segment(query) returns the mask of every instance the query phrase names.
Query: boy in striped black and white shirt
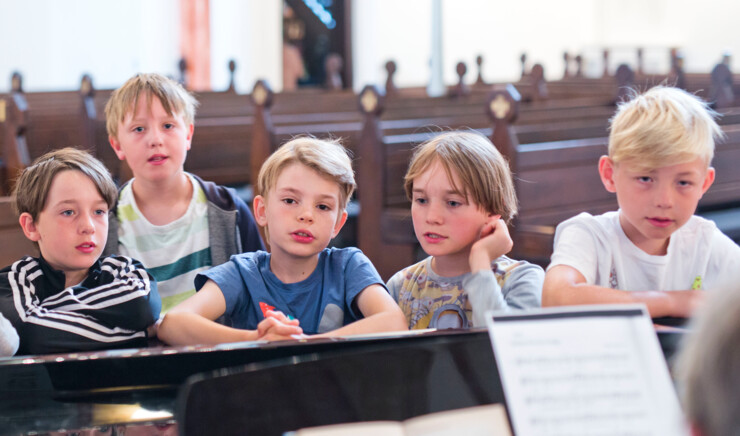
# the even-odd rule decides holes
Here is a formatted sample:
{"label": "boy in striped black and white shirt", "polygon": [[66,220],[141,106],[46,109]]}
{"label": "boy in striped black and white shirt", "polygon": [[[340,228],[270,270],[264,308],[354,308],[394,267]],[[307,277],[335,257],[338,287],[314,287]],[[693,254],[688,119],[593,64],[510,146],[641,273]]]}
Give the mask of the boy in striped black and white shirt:
{"label": "boy in striped black and white shirt", "polygon": [[87,153],[72,147],[51,152],[39,158],[22,173],[16,184],[13,203],[20,216],[19,221],[26,237],[37,244],[40,254],[38,258],[25,256],[0,272],[0,310],[18,332],[20,343],[17,354],[35,354],[145,346],[152,326],[159,316],[161,302],[155,282],[139,262],[124,256],[100,257],[106,243],[108,226],[108,211],[115,203],[117,195],[116,187],[104,165]]}

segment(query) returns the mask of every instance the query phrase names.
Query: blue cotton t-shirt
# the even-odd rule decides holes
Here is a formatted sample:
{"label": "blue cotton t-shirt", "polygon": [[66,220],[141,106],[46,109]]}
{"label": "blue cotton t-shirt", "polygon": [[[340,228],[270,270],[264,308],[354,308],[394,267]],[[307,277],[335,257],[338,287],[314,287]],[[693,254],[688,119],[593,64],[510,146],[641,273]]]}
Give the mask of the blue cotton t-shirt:
{"label": "blue cotton t-shirt", "polygon": [[317,266],[310,276],[301,282],[286,284],[280,281],[270,270],[270,254],[263,251],[239,254],[231,257],[230,261],[199,274],[195,279],[195,286],[198,291],[210,278],[218,285],[224,295],[226,303],[226,315],[230,318],[233,328],[256,329],[259,322],[264,320],[266,310],[278,310],[299,320],[305,334],[326,333],[362,318],[362,314],[352,308],[357,295],[368,286],[375,284],[385,286],[376,270],[367,257],[358,248],[327,248],[320,253]]}

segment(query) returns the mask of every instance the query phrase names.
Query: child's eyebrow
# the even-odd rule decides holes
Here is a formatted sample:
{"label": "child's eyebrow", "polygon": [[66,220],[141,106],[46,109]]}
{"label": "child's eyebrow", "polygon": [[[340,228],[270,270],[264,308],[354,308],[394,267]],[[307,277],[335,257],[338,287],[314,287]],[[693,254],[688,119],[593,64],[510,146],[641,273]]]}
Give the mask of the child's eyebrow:
{"label": "child's eyebrow", "polygon": [[[277,190],[277,193],[282,194],[287,194],[300,195],[304,193],[300,190],[295,188],[289,187],[285,187]],[[336,201],[339,197],[334,195],[328,194],[321,194],[317,196],[321,200],[329,200]]]}
{"label": "child's eyebrow", "polygon": [[[76,205],[80,202],[76,199],[65,199],[57,202],[54,206],[72,205]],[[106,204],[108,203],[102,198],[93,202],[97,205],[102,204]]]}
{"label": "child's eyebrow", "polygon": [[[466,197],[467,196],[463,193],[457,190],[448,190],[444,192],[444,195],[457,195],[462,197]],[[411,193],[418,193],[423,194],[427,192],[423,188],[419,188],[414,188]]]}

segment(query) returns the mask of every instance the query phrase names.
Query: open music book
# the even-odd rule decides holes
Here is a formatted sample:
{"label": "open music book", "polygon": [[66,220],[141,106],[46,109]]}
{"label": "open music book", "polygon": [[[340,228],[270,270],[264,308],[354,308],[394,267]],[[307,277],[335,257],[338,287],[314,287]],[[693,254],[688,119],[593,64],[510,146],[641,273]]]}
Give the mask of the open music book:
{"label": "open music book", "polygon": [[380,421],[339,424],[302,429],[295,432],[287,433],[286,436],[341,436],[349,434],[353,436],[456,436],[460,435],[475,436],[511,436],[504,406],[500,404],[486,405],[433,413],[412,418],[402,422],[392,421]]}
{"label": "open music book", "polygon": [[687,434],[678,399],[654,329],[645,307],[641,305],[610,306],[586,306],[545,309],[518,314],[488,315],[488,326],[513,432],[517,435],[680,435]]}

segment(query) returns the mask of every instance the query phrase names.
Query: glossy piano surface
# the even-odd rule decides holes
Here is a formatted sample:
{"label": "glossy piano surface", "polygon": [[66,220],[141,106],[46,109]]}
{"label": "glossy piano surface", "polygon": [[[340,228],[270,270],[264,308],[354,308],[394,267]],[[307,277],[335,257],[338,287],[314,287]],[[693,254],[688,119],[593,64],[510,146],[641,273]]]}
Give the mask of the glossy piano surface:
{"label": "glossy piano surface", "polygon": [[[405,419],[425,413],[504,401],[487,331],[448,331],[396,335],[266,343],[241,343],[210,347],[164,347],[0,359],[0,435],[98,427],[119,423],[162,423],[177,418],[181,433],[196,434],[207,427],[218,430],[206,434],[276,434],[303,426],[372,419]],[[668,358],[674,353],[681,335],[676,333],[658,333],[664,353]]]}

